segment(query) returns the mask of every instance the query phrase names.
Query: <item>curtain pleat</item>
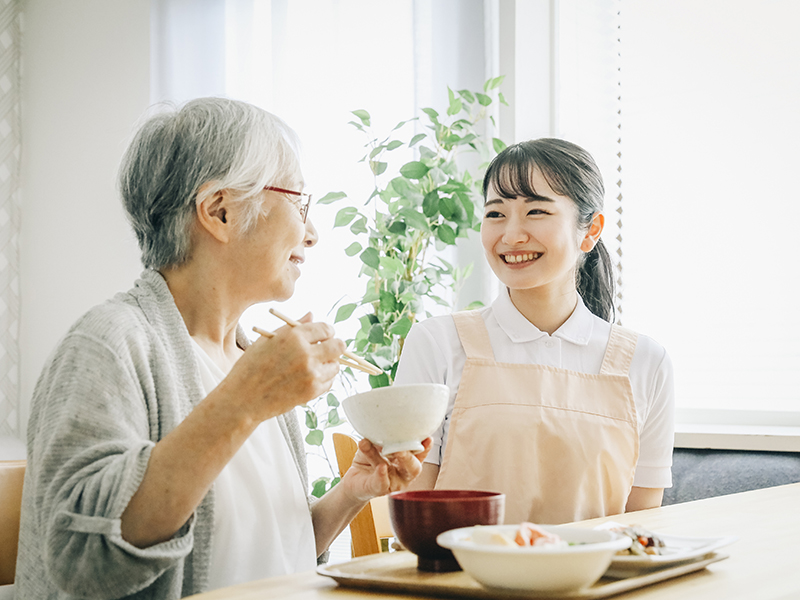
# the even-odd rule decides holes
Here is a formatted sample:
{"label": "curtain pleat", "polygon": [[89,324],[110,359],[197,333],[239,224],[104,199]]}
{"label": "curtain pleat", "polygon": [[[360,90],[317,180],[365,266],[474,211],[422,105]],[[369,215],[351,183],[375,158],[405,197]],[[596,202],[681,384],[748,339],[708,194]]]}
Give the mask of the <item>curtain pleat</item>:
{"label": "curtain pleat", "polygon": [[19,344],[20,296],[19,289],[20,174],[21,135],[20,112],[20,76],[21,13],[19,0],[11,0],[0,4],[0,433],[19,437],[19,371],[20,367]]}

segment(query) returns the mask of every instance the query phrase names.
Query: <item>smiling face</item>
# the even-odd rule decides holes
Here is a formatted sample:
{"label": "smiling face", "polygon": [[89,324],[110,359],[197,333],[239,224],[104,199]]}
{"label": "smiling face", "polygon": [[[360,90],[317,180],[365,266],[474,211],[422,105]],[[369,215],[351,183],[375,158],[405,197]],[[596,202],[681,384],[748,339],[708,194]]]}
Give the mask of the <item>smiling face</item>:
{"label": "smiling face", "polygon": [[[305,249],[315,245],[319,237],[310,219],[304,223],[297,199],[283,193],[266,190],[260,193],[263,203],[256,223],[251,229],[238,235],[236,240],[235,257],[233,263],[242,274],[241,281],[248,281],[252,287],[251,293],[255,301],[286,300],[292,296],[296,282],[300,275],[300,265],[305,261]],[[291,189],[302,190],[302,185],[296,184]]]}
{"label": "smiling face", "polygon": [[502,283],[512,290],[547,290],[566,293],[575,293],[575,271],[581,252],[581,244],[586,233],[578,230],[576,206],[570,198],[554,192],[538,168],[530,171],[530,187],[537,193],[529,197],[506,198],[500,195],[493,185],[488,186],[481,231],[482,243],[490,266]]}

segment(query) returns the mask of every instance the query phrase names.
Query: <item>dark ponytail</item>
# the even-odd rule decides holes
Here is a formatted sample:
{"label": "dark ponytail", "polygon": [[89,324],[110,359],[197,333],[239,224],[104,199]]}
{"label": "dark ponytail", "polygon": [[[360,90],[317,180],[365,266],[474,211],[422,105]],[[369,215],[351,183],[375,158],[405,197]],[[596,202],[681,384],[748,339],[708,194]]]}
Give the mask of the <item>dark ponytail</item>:
{"label": "dark ponytail", "polygon": [[[532,197],[537,195],[531,183],[533,170],[538,168],[553,191],[574,201],[578,213],[578,229],[585,230],[589,227],[595,214],[603,211],[604,197],[604,187],[601,174],[594,160],[589,153],[579,146],[563,140],[551,138],[544,138],[520,143],[508,147],[494,158],[487,169],[483,183],[484,201],[490,184],[503,198]],[[576,288],[590,311],[606,321],[613,322],[615,315],[614,299],[615,291],[613,264],[604,243],[600,239],[591,252],[582,255],[582,259],[576,270]]]}
{"label": "dark ponytail", "polygon": [[592,251],[585,255],[577,271],[576,280],[577,290],[589,310],[601,318],[609,322],[613,322],[615,315],[614,298],[615,284],[613,268],[611,258],[602,240],[598,240]]}

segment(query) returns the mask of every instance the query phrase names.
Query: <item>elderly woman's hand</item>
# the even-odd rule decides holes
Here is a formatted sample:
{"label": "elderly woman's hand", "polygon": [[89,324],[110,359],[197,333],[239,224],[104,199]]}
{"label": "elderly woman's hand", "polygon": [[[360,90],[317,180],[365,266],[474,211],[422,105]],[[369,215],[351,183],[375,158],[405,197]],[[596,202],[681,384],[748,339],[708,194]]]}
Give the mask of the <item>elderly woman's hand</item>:
{"label": "elderly woman's hand", "polygon": [[319,396],[329,390],[340,367],[338,361],[345,349],[344,341],[334,337],[334,329],[326,323],[310,322],[311,315],[306,315],[296,327],[285,326],[275,331],[275,337],[257,339],[236,363],[228,376],[221,384],[236,392],[230,396],[239,399],[238,405],[254,418],[261,421],[286,412]]}
{"label": "elderly woman's hand", "polygon": [[432,442],[431,438],[426,438],[422,443],[423,447],[422,451],[415,453],[408,451],[395,453],[385,457],[380,454],[381,448],[364,439],[359,442],[358,449],[350,468],[346,473],[339,485],[345,487],[348,494],[356,500],[363,501],[392,492],[405,489],[422,471],[422,463],[430,450]]}

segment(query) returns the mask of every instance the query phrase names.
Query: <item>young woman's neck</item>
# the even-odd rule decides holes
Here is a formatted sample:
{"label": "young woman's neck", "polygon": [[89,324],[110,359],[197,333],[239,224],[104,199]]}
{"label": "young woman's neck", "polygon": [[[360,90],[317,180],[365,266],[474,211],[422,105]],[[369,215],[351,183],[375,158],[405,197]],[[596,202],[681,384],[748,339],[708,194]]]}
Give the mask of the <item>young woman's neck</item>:
{"label": "young woman's neck", "polygon": [[528,289],[509,289],[511,301],[524,317],[541,331],[545,332],[551,335],[563,325],[572,314],[577,304],[578,296],[577,289],[573,286],[543,287]]}

